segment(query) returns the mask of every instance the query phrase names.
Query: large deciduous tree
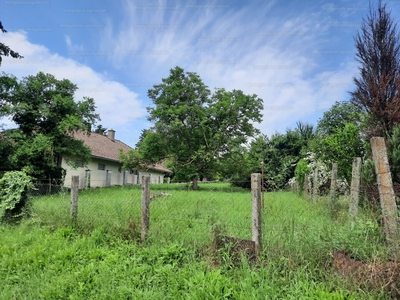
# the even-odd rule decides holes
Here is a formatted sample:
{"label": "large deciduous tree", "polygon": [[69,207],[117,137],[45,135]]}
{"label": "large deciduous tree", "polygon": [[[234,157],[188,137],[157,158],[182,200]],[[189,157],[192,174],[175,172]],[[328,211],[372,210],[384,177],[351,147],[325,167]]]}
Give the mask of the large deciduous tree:
{"label": "large deciduous tree", "polygon": [[[0,64],[1,66],[2,58],[1,56],[10,56],[14,58],[24,58],[20,54],[14,51],[8,46],[3,43],[0,43]],[[5,33],[7,32],[4,28],[0,20],[0,31],[1,33]]]}
{"label": "large deciduous tree", "polygon": [[357,50],[356,59],[360,64],[360,75],[354,78],[354,82],[356,86],[356,90],[351,93],[352,97],[352,103],[364,110],[369,117],[368,124],[367,137],[390,135],[394,126],[400,122],[400,97],[399,93],[400,85],[400,53],[399,34],[390,14],[387,10],[386,5],[379,1],[377,9],[370,8],[369,15],[363,21],[361,31],[355,36],[355,45]]}
{"label": "large deciduous tree", "polygon": [[61,156],[79,158],[85,162],[89,160],[91,152],[82,142],[73,138],[73,133],[79,131],[90,133],[92,127],[99,118],[99,115],[95,113],[95,104],[92,98],[85,98],[80,101],[75,101],[73,96],[78,87],[67,79],[59,80],[52,75],[39,72],[36,76],[28,76],[19,82],[15,77],[6,75],[0,76],[0,96],[2,103],[1,112],[10,117],[20,128],[13,130],[9,130],[1,132],[1,138],[7,141],[8,145],[12,145],[12,149],[8,147],[0,147],[0,151],[5,151],[8,155],[8,167],[14,169],[24,169],[29,174],[37,178],[61,178],[62,174],[61,161]]}
{"label": "large deciduous tree", "polygon": [[233,149],[246,142],[248,138],[254,135],[257,131],[253,124],[261,121],[261,111],[263,107],[263,101],[255,95],[246,95],[240,90],[227,91],[221,88],[215,90],[213,94],[196,73],[186,72],[179,67],[170,70],[169,77],[162,79],[162,83],[153,86],[148,92],[149,98],[153,101],[154,107],[148,107],[149,115],[148,119],[154,123],[152,130],[145,135],[140,147],[145,147],[149,151],[143,151],[144,158],[150,154],[152,160],[166,158],[168,157],[177,179],[193,179],[193,188],[197,188],[197,179],[208,174],[217,167],[217,162],[230,154]]}

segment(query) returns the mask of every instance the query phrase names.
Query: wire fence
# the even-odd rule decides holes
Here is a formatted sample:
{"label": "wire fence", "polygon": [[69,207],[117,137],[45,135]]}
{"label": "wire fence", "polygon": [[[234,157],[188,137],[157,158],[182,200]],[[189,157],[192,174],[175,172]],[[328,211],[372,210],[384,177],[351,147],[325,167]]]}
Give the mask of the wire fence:
{"label": "wire fence", "polygon": [[[252,240],[252,198],[250,190],[234,187],[228,182],[200,182],[200,191],[192,191],[190,183],[150,184],[150,228],[147,239],[163,240],[167,243],[173,240],[199,245],[209,244],[216,232],[246,240]],[[143,196],[142,185],[126,185],[98,188],[87,188],[78,190],[77,219],[76,226],[83,231],[89,232],[101,227],[111,233],[127,238],[140,239],[142,224],[142,200]],[[34,197],[32,203],[33,214],[43,224],[57,228],[72,225],[71,208],[71,188],[67,188],[46,179],[35,183]]]}

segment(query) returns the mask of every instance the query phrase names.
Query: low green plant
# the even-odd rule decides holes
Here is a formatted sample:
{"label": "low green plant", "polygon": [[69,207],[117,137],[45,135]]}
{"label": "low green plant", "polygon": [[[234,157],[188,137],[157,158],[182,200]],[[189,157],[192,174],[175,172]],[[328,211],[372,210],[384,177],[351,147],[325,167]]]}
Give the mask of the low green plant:
{"label": "low green plant", "polygon": [[309,174],[311,170],[309,166],[308,167],[307,162],[305,159],[301,159],[297,164],[295,169],[295,173],[296,181],[299,182],[301,190],[304,186],[305,176]]}
{"label": "low green plant", "polygon": [[8,222],[17,220],[29,213],[29,193],[34,187],[32,183],[32,178],[25,173],[21,171],[12,171],[10,172],[6,172],[0,180],[0,221],[4,222]]}

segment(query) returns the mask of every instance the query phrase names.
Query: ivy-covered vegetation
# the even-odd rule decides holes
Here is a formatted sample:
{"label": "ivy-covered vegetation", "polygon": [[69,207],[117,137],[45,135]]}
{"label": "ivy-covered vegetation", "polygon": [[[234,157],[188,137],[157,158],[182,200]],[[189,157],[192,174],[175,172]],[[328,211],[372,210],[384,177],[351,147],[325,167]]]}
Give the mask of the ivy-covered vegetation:
{"label": "ivy-covered vegetation", "polygon": [[32,178],[25,173],[20,171],[6,172],[0,180],[0,222],[12,222],[20,219],[25,216],[29,215],[29,210],[30,206],[29,199],[29,192],[34,188],[32,182]]}

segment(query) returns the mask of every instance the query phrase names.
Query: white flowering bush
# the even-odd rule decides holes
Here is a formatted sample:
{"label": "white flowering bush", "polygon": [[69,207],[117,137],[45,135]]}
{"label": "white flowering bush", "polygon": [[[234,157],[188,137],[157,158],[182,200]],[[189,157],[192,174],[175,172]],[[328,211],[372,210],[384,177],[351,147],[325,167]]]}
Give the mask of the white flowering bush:
{"label": "white flowering bush", "polygon": [[[312,152],[308,152],[306,157],[303,159],[307,162],[310,172],[306,175],[311,187],[314,183],[314,175],[317,171],[317,187],[319,191],[321,187],[326,186],[331,178],[331,169],[326,165],[331,165],[331,162],[326,162],[326,163],[316,159],[316,155]],[[337,181],[337,192],[340,194],[347,194],[349,190],[349,185],[346,179],[338,178]],[[288,184],[291,186],[296,183],[296,178],[294,177],[289,180]]]}

